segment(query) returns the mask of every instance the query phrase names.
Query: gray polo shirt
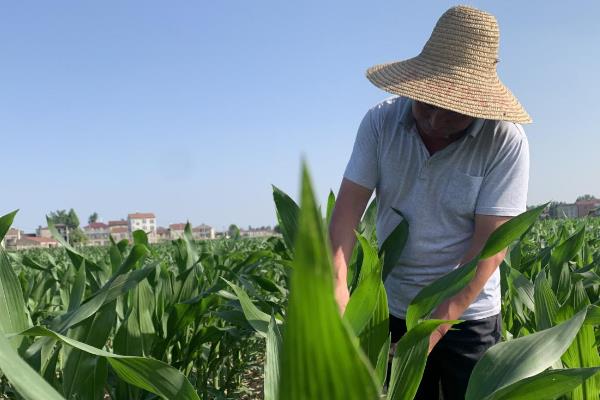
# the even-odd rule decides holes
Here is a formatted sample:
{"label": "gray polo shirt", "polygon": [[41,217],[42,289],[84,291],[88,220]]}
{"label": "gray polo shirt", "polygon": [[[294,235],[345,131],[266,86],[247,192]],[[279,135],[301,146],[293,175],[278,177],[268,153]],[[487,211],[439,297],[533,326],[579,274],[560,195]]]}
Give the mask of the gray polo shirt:
{"label": "gray polo shirt", "polygon": [[[418,134],[412,114],[412,100],[402,97],[393,97],[378,104],[367,112],[359,127],[351,157],[344,173],[344,177],[366,188],[374,189],[379,203],[376,226],[378,240],[380,245],[402,219],[390,207],[401,211],[409,223],[409,237],[399,262],[388,275],[385,283],[391,315],[404,319],[408,305],[421,289],[443,275],[458,267],[459,261],[468,250],[473,232],[475,214],[503,216],[515,216],[526,210],[529,169],[529,155],[527,139],[521,126],[511,122],[477,119],[472,123],[463,137],[431,156]],[[478,297],[460,318],[468,320],[485,318],[499,313],[501,308],[499,270],[495,271]]]}

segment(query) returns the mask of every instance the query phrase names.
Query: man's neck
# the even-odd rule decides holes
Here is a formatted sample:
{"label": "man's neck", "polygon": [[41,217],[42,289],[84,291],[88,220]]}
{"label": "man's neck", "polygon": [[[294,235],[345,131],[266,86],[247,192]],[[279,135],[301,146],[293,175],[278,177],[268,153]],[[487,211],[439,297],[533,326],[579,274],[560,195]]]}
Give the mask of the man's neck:
{"label": "man's neck", "polygon": [[465,129],[446,138],[433,138],[423,134],[420,128],[418,123],[415,123],[417,130],[422,140],[431,157],[435,153],[445,148],[452,143],[460,139],[465,135],[466,135],[470,126]]}

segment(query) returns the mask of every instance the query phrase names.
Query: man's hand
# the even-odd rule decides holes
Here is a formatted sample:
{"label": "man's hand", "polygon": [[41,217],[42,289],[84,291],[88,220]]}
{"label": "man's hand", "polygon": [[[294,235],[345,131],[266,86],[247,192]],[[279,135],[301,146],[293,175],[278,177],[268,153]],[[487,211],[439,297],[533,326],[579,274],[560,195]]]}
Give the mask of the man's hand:
{"label": "man's hand", "polygon": [[354,231],[357,227],[361,217],[372,194],[372,190],[361,186],[345,178],[342,181],[333,212],[329,229],[329,233],[332,251],[335,298],[337,302],[342,316],[349,300],[349,294],[347,286],[347,268],[356,240]]}
{"label": "man's hand", "polygon": [[449,326],[442,325],[439,327],[430,335],[429,344],[428,354],[430,354],[432,350],[435,346],[442,338],[448,330]]}
{"label": "man's hand", "polygon": [[[455,295],[447,299],[438,306],[431,315],[431,318],[447,320],[454,320],[458,319],[477,297],[489,279],[501,263],[505,256],[507,249],[505,249],[493,256],[478,262],[475,275],[471,282]],[[460,262],[461,266],[470,261],[482,250],[485,243],[493,231],[512,218],[501,216],[475,215],[475,227],[470,247],[463,257]],[[429,346],[430,353],[433,348],[446,333],[450,329],[450,325],[445,324],[440,326],[430,337]]]}
{"label": "man's hand", "polygon": [[341,315],[343,316],[348,302],[350,297],[348,288],[345,283],[340,282],[339,284],[336,284],[335,291],[335,299],[338,305]]}

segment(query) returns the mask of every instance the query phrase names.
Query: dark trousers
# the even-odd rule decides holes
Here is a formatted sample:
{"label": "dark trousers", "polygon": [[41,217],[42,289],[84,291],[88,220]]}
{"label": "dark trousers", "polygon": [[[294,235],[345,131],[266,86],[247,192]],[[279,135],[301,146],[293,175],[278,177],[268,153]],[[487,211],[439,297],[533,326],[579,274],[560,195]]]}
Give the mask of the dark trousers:
{"label": "dark trousers", "polygon": [[[440,390],[443,395],[443,400],[463,400],[465,395],[470,375],[474,366],[488,348],[499,342],[501,337],[501,316],[499,314],[494,316],[482,319],[465,321],[454,326],[454,330],[449,330],[434,348],[428,357],[423,377],[417,393],[414,399],[421,400],[435,400],[440,399]],[[406,321],[390,315],[390,330],[393,343],[397,342],[406,332]],[[388,369],[391,370],[391,362]]]}

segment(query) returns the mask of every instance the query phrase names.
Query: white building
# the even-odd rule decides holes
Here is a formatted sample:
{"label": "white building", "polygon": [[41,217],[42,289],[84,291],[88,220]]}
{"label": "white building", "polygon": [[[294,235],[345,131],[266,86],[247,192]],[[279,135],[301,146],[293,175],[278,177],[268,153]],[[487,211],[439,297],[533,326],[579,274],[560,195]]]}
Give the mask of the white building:
{"label": "white building", "polygon": [[3,242],[6,248],[15,247],[17,242],[18,241],[24,236],[22,231],[18,229],[14,228],[9,228],[9,229],[5,235]]}
{"label": "white building", "polygon": [[184,223],[176,223],[174,224],[170,224],[169,227],[169,237],[171,240],[175,240],[179,238],[182,238],[184,234],[186,224]]}
{"label": "white building", "polygon": [[200,224],[202,225],[197,226],[192,229],[192,235],[194,239],[198,240],[211,239],[215,239],[215,231],[212,227],[205,224]]}
{"label": "white building", "polygon": [[92,223],[84,227],[83,229],[88,239],[88,245],[98,245],[102,246],[110,244],[109,236],[110,234],[110,230],[109,225],[103,223],[95,222],[97,223]]}
{"label": "white building", "polygon": [[15,249],[18,250],[34,248],[47,248],[58,247],[59,243],[55,239],[43,237],[29,236],[21,236],[20,240],[17,240],[14,246]]}
{"label": "white building", "polygon": [[149,242],[154,243],[157,241],[156,228],[157,230],[156,220],[156,216],[152,213],[137,213],[128,214],[128,226],[130,234],[136,230],[143,230],[148,236]]}
{"label": "white building", "polygon": [[246,230],[240,230],[240,235],[243,237],[268,237],[273,236],[276,234],[273,229],[269,226],[264,226],[255,228],[250,227]]}

